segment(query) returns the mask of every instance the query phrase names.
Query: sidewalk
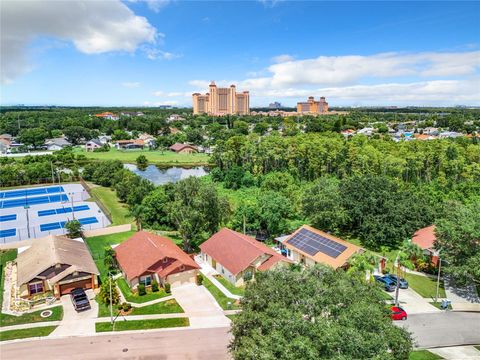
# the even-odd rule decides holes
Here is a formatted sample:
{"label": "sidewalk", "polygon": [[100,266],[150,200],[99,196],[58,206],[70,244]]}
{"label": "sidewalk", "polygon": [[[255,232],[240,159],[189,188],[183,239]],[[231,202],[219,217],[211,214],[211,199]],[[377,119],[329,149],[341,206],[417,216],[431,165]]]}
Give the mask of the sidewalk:
{"label": "sidewalk", "polygon": [[201,268],[200,270],[202,274],[208,278],[223,294],[229,298],[231,298],[237,300],[241,299],[242,297],[238,295],[233,294],[218,281],[213,275],[217,275],[219,273],[208,264],[204,262],[203,261],[199,256],[195,256],[195,260],[197,263]]}
{"label": "sidewalk", "polygon": [[475,348],[476,347],[470,346],[456,346],[454,347],[439,348],[433,349],[429,349],[430,352],[442,357],[443,359],[452,360],[474,360],[472,359],[480,360],[480,351]]}
{"label": "sidewalk", "polygon": [[[409,289],[399,289],[399,303],[402,308],[404,308],[407,313],[408,314],[429,313],[440,312],[442,311],[430,304],[428,298],[424,298],[412,289],[408,288]],[[392,296],[392,302],[395,298],[395,292],[387,293]]]}
{"label": "sidewalk", "polygon": [[[139,315],[135,315],[121,316],[121,315],[117,317],[116,322],[120,321],[143,320],[165,319],[174,318],[183,318],[190,317],[185,313],[172,313],[170,314],[161,314]],[[95,323],[104,322],[110,322],[110,317],[103,317],[95,319]]]}
{"label": "sidewalk", "polygon": [[12,330],[28,329],[49,326],[56,326],[60,325],[61,321],[43,321],[45,322],[30,323],[15,325],[0,327],[0,332]]}
{"label": "sidewalk", "polygon": [[445,290],[447,298],[451,301],[452,309],[459,311],[463,309],[467,309],[467,311],[480,311],[480,299],[478,295],[476,290],[475,285],[471,284],[464,286],[458,286],[452,281],[448,277],[444,277],[444,282]]}

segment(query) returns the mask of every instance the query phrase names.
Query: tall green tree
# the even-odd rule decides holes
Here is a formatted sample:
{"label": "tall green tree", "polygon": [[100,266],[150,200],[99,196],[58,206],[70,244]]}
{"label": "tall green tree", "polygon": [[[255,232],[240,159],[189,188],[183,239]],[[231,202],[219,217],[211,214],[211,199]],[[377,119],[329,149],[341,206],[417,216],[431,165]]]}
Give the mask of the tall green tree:
{"label": "tall green tree", "polygon": [[44,144],[45,141],[48,136],[48,132],[43,128],[37,127],[35,128],[25,129],[20,132],[18,140],[23,144],[32,146],[36,148]]}

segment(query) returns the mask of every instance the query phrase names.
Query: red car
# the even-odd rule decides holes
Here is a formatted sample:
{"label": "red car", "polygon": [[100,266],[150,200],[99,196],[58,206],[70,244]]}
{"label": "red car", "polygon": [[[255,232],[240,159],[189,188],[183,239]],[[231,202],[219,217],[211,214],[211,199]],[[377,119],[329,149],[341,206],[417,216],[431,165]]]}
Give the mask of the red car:
{"label": "red car", "polygon": [[403,308],[395,306],[392,306],[391,309],[391,318],[394,320],[406,320],[407,318],[407,314],[405,310]]}

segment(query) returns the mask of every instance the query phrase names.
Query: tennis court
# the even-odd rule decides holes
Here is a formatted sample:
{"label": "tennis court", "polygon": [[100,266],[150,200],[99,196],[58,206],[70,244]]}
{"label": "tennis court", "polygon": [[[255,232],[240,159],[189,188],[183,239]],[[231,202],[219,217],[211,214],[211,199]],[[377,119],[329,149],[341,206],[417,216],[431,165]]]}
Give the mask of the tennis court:
{"label": "tennis court", "polygon": [[0,243],[9,243],[28,239],[44,237],[48,235],[59,235],[66,234],[65,224],[72,220],[78,220],[81,224],[83,230],[91,230],[106,227],[111,223],[94,201],[86,201],[90,198],[88,193],[81,184],[63,184],[55,186],[4,191],[0,191]]}

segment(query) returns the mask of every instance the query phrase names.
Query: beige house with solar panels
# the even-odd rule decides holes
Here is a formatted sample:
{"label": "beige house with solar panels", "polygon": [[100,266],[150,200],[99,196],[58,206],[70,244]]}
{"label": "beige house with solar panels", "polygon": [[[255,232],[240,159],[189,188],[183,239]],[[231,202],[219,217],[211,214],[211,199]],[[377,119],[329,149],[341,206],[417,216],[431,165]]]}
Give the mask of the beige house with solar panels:
{"label": "beige house with solar panels", "polygon": [[322,264],[331,266],[335,269],[345,267],[352,256],[365,250],[362,248],[322,231],[316,229],[308,225],[304,225],[290,235],[281,241],[282,245],[287,249],[287,257],[296,263],[300,263],[306,266],[312,266],[316,264]]}
{"label": "beige house with solar panels", "polygon": [[192,94],[193,106],[193,115],[202,114],[206,114],[215,116],[230,115],[236,114],[241,115],[250,114],[249,103],[249,91],[237,92],[236,90],[236,86],[232,85],[227,88],[218,88],[213,80],[209,86],[209,92],[205,94],[196,93]]}

